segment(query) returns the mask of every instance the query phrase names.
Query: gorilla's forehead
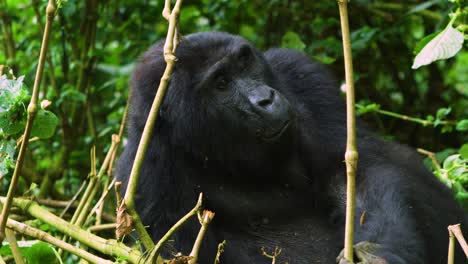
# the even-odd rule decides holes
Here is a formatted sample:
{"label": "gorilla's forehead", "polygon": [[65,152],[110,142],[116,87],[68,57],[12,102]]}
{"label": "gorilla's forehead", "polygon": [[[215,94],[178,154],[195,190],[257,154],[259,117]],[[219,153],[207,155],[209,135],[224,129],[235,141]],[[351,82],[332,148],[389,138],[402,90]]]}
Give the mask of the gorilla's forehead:
{"label": "gorilla's forehead", "polygon": [[243,38],[222,32],[208,32],[204,33],[197,33],[186,36],[180,44],[177,55],[180,60],[182,60],[191,65],[186,65],[196,67],[195,69],[201,70],[198,66],[203,68],[212,66],[227,56],[236,52],[241,45],[246,44],[251,45]]}

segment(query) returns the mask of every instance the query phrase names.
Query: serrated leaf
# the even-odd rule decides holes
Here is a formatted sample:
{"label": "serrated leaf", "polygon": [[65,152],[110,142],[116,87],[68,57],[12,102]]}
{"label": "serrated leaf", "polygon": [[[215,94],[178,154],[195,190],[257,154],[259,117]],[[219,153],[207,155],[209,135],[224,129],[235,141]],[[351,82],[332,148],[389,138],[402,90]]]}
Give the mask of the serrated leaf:
{"label": "serrated leaf", "polygon": [[417,55],[412,66],[412,69],[416,69],[422,66],[427,65],[437,60],[446,59],[451,57],[455,55],[462,47],[464,39],[463,34],[457,30],[453,28],[450,23],[446,28],[426,44],[422,50]]}
{"label": "serrated leaf", "polygon": [[52,137],[58,124],[59,120],[56,115],[49,111],[40,109],[42,110],[39,110],[34,121],[31,133],[31,137],[38,137],[42,139],[44,139]]}

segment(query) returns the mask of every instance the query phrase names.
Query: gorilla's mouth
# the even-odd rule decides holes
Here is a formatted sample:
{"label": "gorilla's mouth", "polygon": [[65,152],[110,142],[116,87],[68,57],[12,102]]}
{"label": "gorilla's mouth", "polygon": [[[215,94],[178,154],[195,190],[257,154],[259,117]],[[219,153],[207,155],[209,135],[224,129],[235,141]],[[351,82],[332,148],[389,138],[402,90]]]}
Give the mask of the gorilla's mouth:
{"label": "gorilla's mouth", "polygon": [[262,139],[268,141],[272,141],[276,140],[286,131],[290,124],[290,122],[288,119],[279,129],[270,134],[264,134],[262,137]]}

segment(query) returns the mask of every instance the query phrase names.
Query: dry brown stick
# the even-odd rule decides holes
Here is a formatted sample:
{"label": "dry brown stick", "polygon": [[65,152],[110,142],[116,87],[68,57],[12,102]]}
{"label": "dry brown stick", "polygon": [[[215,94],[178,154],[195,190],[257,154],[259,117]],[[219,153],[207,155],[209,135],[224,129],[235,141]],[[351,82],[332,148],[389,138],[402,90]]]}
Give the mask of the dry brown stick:
{"label": "dry brown stick", "polygon": [[44,67],[44,63],[48,47],[51,28],[55,13],[55,0],[49,0],[46,10],[46,15],[47,17],[38,64],[31,99],[27,109],[27,119],[22,141],[17,160],[6,198],[6,200],[3,206],[2,213],[0,217],[0,243],[3,241],[6,224],[19,176],[23,163],[29,141],[29,137],[31,132],[35,116],[37,112],[37,104],[41,81]]}
{"label": "dry brown stick", "polygon": [[460,224],[455,224],[457,225],[451,225],[448,227],[449,233],[450,231],[452,235],[453,234],[459,243],[462,248],[467,259],[468,259],[468,245],[464,237],[460,227]]}

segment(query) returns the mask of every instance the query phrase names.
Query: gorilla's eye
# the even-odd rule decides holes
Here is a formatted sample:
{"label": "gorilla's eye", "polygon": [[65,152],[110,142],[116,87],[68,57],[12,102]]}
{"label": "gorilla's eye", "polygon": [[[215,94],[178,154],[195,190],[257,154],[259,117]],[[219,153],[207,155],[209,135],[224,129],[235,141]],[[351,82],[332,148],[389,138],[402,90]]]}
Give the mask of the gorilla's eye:
{"label": "gorilla's eye", "polygon": [[227,87],[228,82],[225,76],[221,75],[217,77],[215,81],[215,85],[217,90],[225,90]]}

